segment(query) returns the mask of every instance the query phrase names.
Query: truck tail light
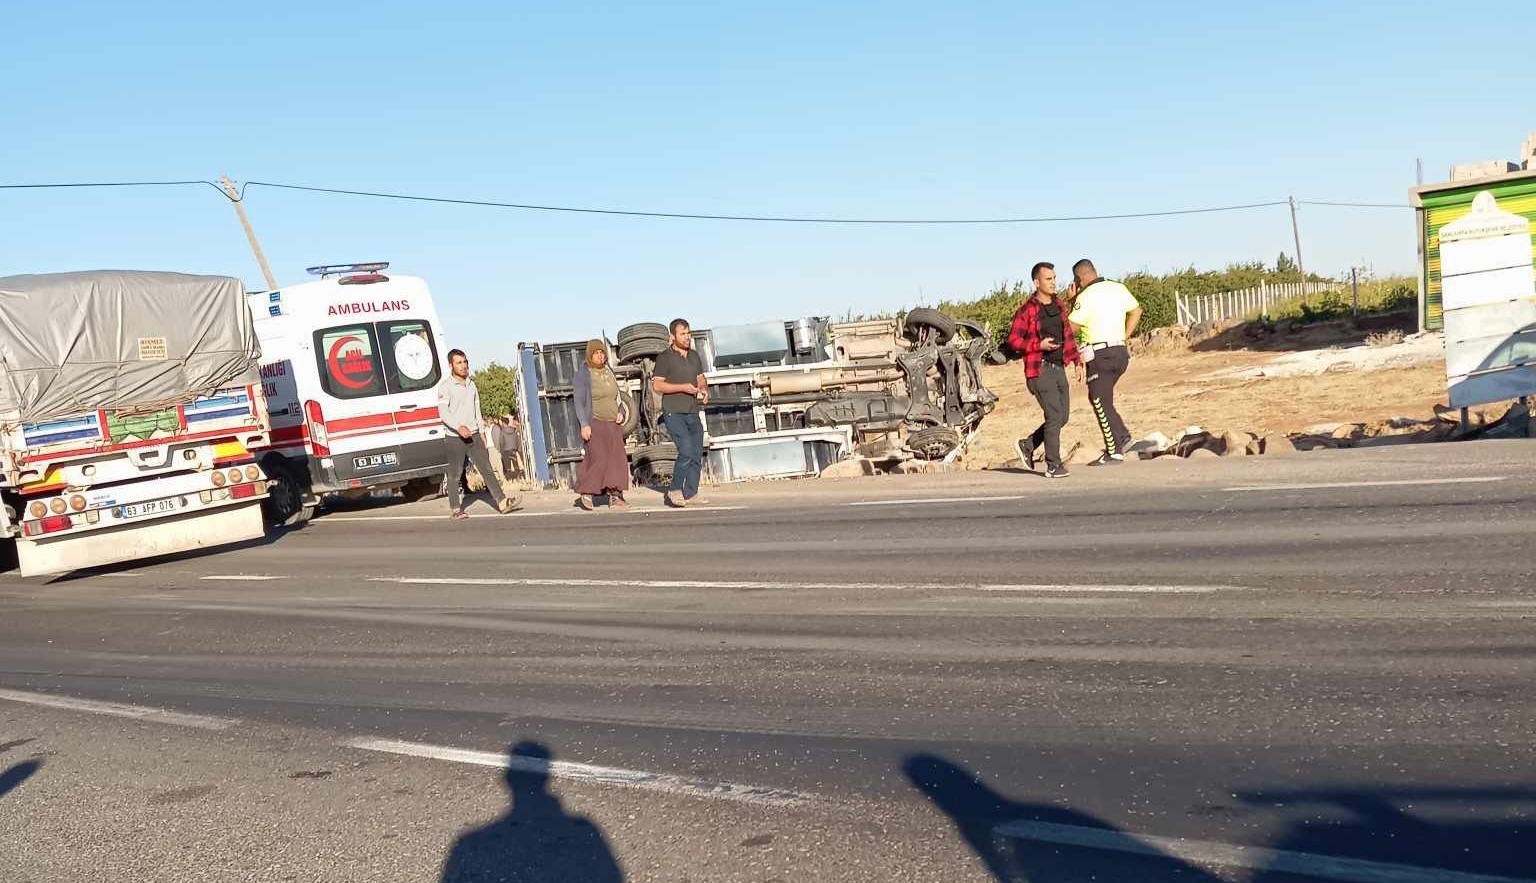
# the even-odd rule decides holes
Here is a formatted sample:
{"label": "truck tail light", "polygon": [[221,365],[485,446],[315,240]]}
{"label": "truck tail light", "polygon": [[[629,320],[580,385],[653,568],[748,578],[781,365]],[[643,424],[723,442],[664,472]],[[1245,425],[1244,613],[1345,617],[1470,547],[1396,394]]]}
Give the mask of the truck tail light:
{"label": "truck tail light", "polygon": [[215,488],[223,487],[227,481],[225,473],[219,470],[215,470],[211,473],[210,478],[211,482]]}
{"label": "truck tail light", "polygon": [[325,428],[325,420],[322,407],[318,401],[308,400],[305,404],[305,413],[308,421],[310,438],[316,456],[326,457],[330,455],[328,444],[328,435]]}
{"label": "truck tail light", "polygon": [[23,534],[28,537],[35,536],[67,530],[73,526],[73,521],[69,515],[55,515],[38,520],[26,522],[23,528]]}
{"label": "truck tail light", "polygon": [[48,506],[43,501],[32,501],[28,507],[28,511],[33,519],[39,519],[45,517],[48,513]]}
{"label": "truck tail light", "polygon": [[260,468],[253,464],[245,467],[245,476],[248,481],[256,481],[262,478],[262,474]]}
{"label": "truck tail light", "polygon": [[241,481],[243,476],[242,470],[238,468],[232,468],[228,470],[228,478],[231,484],[237,483]]}
{"label": "truck tail light", "polygon": [[235,499],[239,499],[248,498],[256,495],[257,491],[257,485],[252,483],[241,483],[230,488],[230,496]]}
{"label": "truck tail light", "polygon": [[70,497],[68,502],[71,510],[75,512],[81,512],[86,508],[87,502],[83,496],[77,494]]}
{"label": "truck tail light", "polygon": [[52,512],[56,515],[61,515],[65,513],[68,507],[64,497],[57,497],[50,501],[49,506]]}

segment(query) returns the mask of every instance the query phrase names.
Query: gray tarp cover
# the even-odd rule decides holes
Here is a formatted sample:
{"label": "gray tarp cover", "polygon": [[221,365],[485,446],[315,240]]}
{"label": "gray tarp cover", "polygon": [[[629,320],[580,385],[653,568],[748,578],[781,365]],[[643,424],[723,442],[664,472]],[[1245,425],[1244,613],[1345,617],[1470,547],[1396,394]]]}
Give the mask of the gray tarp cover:
{"label": "gray tarp cover", "polygon": [[242,282],[235,278],[138,271],[99,271],[0,277],[0,423],[38,422],[101,409],[144,409],[181,404],[225,386],[259,382],[259,349]]}

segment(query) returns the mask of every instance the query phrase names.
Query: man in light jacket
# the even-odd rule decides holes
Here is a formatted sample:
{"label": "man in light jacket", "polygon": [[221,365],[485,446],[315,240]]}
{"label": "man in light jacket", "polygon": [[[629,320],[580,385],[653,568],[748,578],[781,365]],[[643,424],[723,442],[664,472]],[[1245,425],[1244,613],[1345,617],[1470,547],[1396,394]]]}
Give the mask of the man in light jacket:
{"label": "man in light jacket", "polygon": [[504,514],[516,508],[517,500],[505,494],[492,468],[478,390],[469,375],[469,365],[466,354],[462,350],[452,349],[448,355],[451,372],[437,387],[439,417],[446,428],[445,443],[447,450],[447,489],[452,519],[468,518],[460,488],[465,469],[466,459],[471,462],[482,477],[499,511]]}

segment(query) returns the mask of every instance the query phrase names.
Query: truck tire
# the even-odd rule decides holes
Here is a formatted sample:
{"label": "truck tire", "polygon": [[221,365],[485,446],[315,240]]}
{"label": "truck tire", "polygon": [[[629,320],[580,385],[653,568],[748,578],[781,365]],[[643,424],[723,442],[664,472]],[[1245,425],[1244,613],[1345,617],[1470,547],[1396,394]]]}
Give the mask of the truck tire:
{"label": "truck tire", "polygon": [[941,345],[953,338],[957,328],[956,321],[951,317],[937,309],[918,307],[908,312],[905,318],[904,326],[909,334],[915,336],[920,328],[931,328],[935,333],[935,342]]}
{"label": "truck tire", "polygon": [[654,486],[671,481],[678,453],[675,444],[667,443],[639,446],[631,456],[632,471],[637,484],[644,486]]}
{"label": "truck tire", "polygon": [[620,390],[620,397],[626,410],[626,419],[623,425],[624,437],[628,438],[634,434],[639,424],[639,411],[633,395],[625,390]]}
{"label": "truck tire", "polygon": [[285,457],[278,455],[266,458],[261,464],[270,481],[268,496],[262,500],[263,513],[267,523],[275,527],[295,528],[311,519],[314,513],[314,505],[305,505],[305,488],[300,478],[299,470]]}
{"label": "truck tire", "polygon": [[618,361],[624,364],[630,364],[645,358],[654,358],[666,350],[669,345],[668,340],[664,338],[648,337],[641,337],[619,344],[617,350]]}
{"label": "truck tire", "polygon": [[643,322],[626,326],[618,331],[615,341],[617,345],[621,346],[633,340],[643,338],[659,338],[665,340],[669,339],[670,333],[666,325],[658,323]]}

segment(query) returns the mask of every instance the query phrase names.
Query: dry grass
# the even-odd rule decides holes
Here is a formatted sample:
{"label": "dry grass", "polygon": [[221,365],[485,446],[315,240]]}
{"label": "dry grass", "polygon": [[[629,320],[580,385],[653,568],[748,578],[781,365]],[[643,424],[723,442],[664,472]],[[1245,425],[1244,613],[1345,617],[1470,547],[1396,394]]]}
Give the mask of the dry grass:
{"label": "dry grass", "polygon": [[[1236,368],[1260,365],[1277,354],[1240,352],[1184,353],[1138,356],[1117,390],[1117,405],[1137,439],[1155,430],[1173,437],[1191,424],[1214,431],[1243,430],[1262,435],[1269,432],[1296,432],[1315,423],[1384,421],[1399,416],[1431,418],[1434,405],[1446,401],[1444,363],[1437,361],[1406,367],[1365,372],[1347,371],[1311,376],[1206,380],[1207,375]],[[1022,362],[990,368],[985,377],[988,386],[1002,398],[995,412],[982,424],[982,433],[966,462],[973,467],[995,466],[1016,458],[1013,440],[1033,430],[1041,418],[1040,409],[1025,387]],[[1070,449],[1075,441],[1097,450],[1103,446],[1087,405],[1085,385],[1074,381],[1071,419],[1064,433],[1064,447]]]}

